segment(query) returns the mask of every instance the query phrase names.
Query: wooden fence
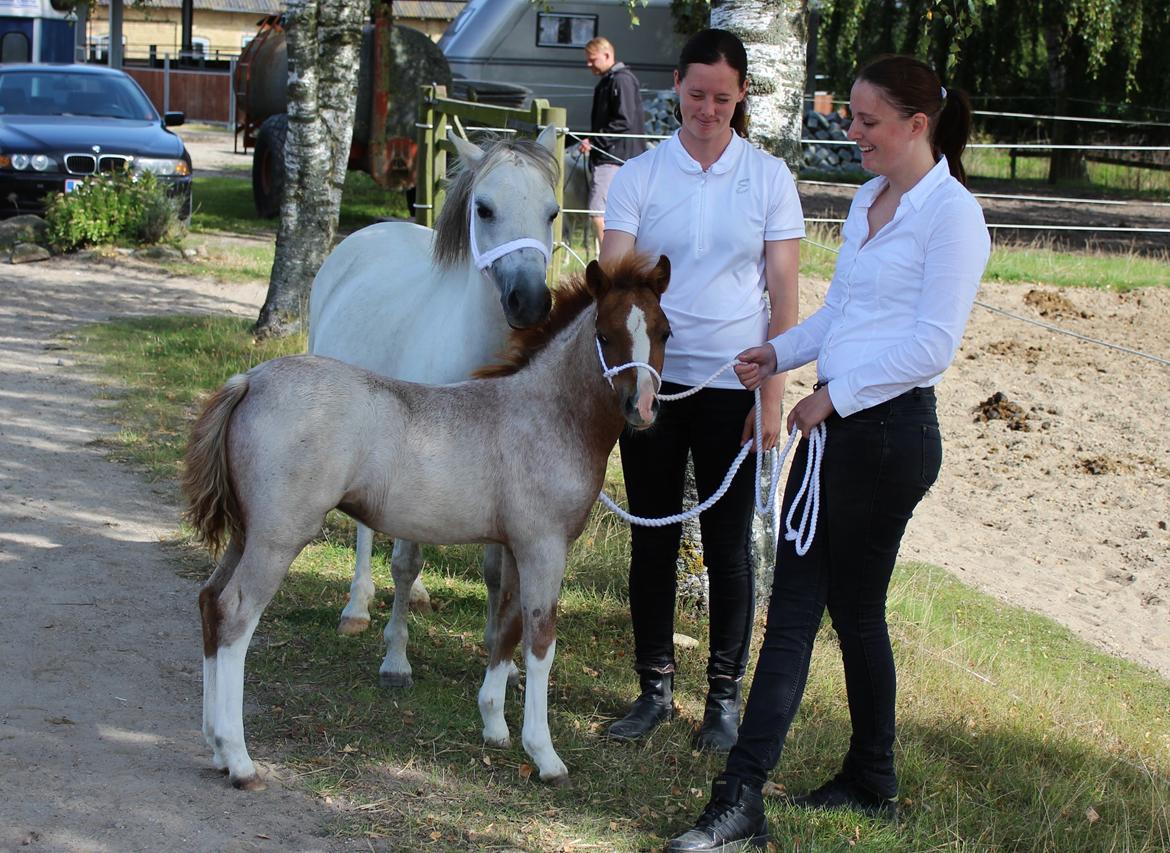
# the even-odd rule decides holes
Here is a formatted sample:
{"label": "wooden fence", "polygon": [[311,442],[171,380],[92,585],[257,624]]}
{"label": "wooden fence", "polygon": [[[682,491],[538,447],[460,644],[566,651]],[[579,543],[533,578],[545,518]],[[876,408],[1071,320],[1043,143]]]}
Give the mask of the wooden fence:
{"label": "wooden fence", "polygon": [[123,70],[137,81],[160,113],[170,110],[184,112],[188,121],[203,121],[229,124],[235,121],[230,71],[206,71],[148,68],[124,66]]}

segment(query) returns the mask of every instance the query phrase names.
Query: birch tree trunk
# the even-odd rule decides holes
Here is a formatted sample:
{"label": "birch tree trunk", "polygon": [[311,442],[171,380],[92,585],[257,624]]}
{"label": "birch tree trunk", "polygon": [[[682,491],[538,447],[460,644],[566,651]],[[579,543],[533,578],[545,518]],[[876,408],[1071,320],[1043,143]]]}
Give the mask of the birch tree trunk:
{"label": "birch tree trunk", "polygon": [[369,16],[370,3],[341,0],[291,0],[288,5],[288,132],[285,161],[286,180],[269,289],[254,330],[259,336],[282,335],[298,330],[307,314],[308,295],[315,275],[334,243],[352,135],[363,25]]}
{"label": "birch tree trunk", "polygon": [[742,40],[746,48],[750,78],[749,99],[749,133],[753,142],[784,160],[795,175],[802,157],[800,144],[806,71],[806,0],[711,0],[710,26],[730,31]]}

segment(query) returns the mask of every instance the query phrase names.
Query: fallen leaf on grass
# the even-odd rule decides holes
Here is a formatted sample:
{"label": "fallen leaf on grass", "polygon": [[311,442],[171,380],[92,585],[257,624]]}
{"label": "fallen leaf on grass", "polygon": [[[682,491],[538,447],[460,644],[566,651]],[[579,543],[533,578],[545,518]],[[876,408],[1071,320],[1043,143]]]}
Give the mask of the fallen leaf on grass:
{"label": "fallen leaf on grass", "polygon": [[1091,806],[1086,809],[1085,814],[1090,824],[1096,823],[1100,818],[1098,812]]}
{"label": "fallen leaf on grass", "polygon": [[524,763],[519,766],[518,773],[521,779],[527,780],[532,774],[534,769],[529,763]]}

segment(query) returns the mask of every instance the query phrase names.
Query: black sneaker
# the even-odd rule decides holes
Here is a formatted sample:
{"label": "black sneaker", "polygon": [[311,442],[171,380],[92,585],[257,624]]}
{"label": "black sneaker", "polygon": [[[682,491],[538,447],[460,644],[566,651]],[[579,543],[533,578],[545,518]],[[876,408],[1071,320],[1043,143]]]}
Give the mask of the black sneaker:
{"label": "black sneaker", "polygon": [[869,791],[856,783],[843,774],[838,774],[834,778],[808,794],[791,797],[792,804],[805,809],[854,810],[868,816],[893,822],[897,821],[897,798],[884,798]]}
{"label": "black sneaker", "polygon": [[754,848],[761,849],[766,847],[769,837],[762,796],[759,791],[743,785],[739,779],[734,777],[720,776],[713,782],[711,799],[692,829],[672,840],[666,847],[667,853],[696,853],[700,851],[736,851]]}

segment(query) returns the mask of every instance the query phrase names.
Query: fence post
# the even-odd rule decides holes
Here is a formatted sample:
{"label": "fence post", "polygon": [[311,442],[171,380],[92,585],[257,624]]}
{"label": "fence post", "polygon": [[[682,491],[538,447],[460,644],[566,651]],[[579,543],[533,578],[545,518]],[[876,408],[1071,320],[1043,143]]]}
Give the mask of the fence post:
{"label": "fence post", "polygon": [[[560,174],[564,164],[565,138],[563,129],[567,126],[567,110],[563,107],[549,107],[545,101],[534,105],[534,121],[538,126],[551,125],[557,128],[553,152],[560,177],[555,186],[555,197],[559,210],[563,205],[563,194],[564,176]],[[560,213],[553,222],[552,229],[553,252],[547,270],[547,280],[551,286],[559,280],[564,252],[556,251],[558,245],[562,242],[564,214]]]}
{"label": "fence post", "polygon": [[[229,102],[227,121],[229,127],[235,128],[237,120],[237,112],[235,82],[235,77],[238,58],[234,57],[229,61],[228,85],[229,93]],[[235,142],[235,133],[232,141]]]}
{"label": "fence post", "polygon": [[164,54],[163,83],[163,110],[164,114],[170,110],[170,52]]}
{"label": "fence post", "polygon": [[435,211],[434,184],[434,161],[435,153],[434,119],[435,111],[433,106],[435,93],[433,86],[423,86],[419,106],[417,127],[416,182],[414,218],[417,223],[426,227],[433,227]]}

